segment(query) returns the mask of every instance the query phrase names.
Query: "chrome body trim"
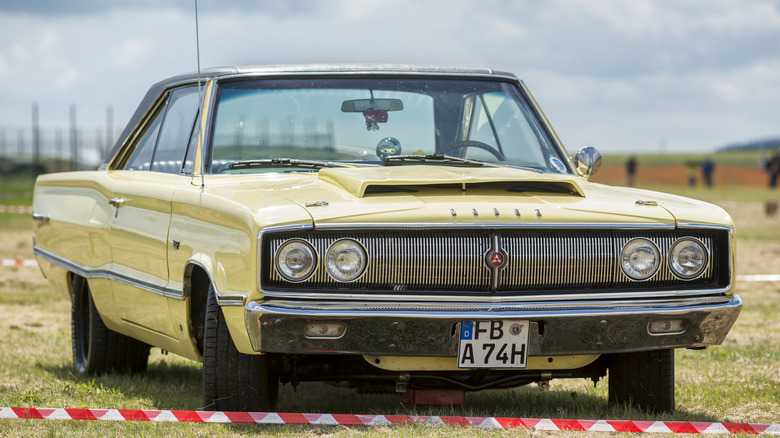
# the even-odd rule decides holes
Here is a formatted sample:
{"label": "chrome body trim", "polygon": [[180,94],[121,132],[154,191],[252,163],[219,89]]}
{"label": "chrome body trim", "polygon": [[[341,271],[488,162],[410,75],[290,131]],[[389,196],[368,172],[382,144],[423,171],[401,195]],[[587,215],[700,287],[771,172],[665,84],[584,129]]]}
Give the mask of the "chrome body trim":
{"label": "chrome body trim", "polygon": [[323,312],[335,316],[354,316],[355,311],[364,316],[382,316],[388,311],[393,311],[395,316],[408,317],[424,315],[428,317],[447,317],[469,315],[473,316],[487,312],[557,312],[569,313],[583,311],[622,311],[628,309],[658,309],[688,306],[704,306],[720,304],[730,301],[733,297],[721,295],[716,296],[661,299],[593,300],[574,300],[551,302],[544,300],[529,302],[518,301],[494,303],[479,303],[456,301],[451,301],[432,303],[420,300],[404,302],[394,301],[373,302],[357,301],[337,301],[270,300],[262,302],[249,302],[246,306],[248,310],[263,307],[272,308],[285,313],[312,316]]}
{"label": "chrome body trim", "polygon": [[[560,303],[556,306],[545,302],[490,305],[478,307],[455,303],[434,306],[423,303],[402,304],[398,302],[372,303],[353,302],[349,304],[308,302],[250,302],[245,308],[245,325],[255,351],[266,352],[305,354],[311,353],[456,357],[460,321],[469,320],[517,319],[530,321],[529,355],[602,354],[672,348],[700,347],[721,344],[742,309],[740,296],[722,297],[693,300],[682,299],[654,302],[649,300]],[[310,321],[342,323],[347,327],[345,335],[338,339],[307,339],[303,330]],[[684,332],[658,336],[649,334],[647,328],[650,322],[664,319],[683,319],[688,323]]]}
{"label": "chrome body trim", "polygon": [[[135,278],[127,275],[118,273],[111,269],[105,268],[88,268],[43,249],[39,247],[35,246],[34,251],[35,256],[50,262],[66,270],[88,279],[95,278],[107,279],[120,282],[127,285],[152,293],[181,301],[187,298],[183,290],[176,289],[165,287],[161,287]],[[246,302],[247,296],[242,294],[234,294],[226,295],[218,292],[215,287],[217,303],[221,306],[244,306]],[[190,265],[196,265],[205,271],[212,285],[215,285],[212,274],[208,268],[197,260],[191,259],[185,264]]]}
{"label": "chrome body trim", "polygon": [[237,294],[235,295],[225,295],[217,293],[216,298],[217,304],[222,307],[226,307],[235,306],[233,307],[243,306],[246,301],[246,296]]}
{"label": "chrome body trim", "polygon": [[519,83],[518,77],[510,73],[486,70],[462,71],[440,71],[376,69],[359,68],[353,69],[337,69],[327,70],[312,69],[308,70],[304,69],[297,70],[293,68],[286,70],[246,71],[238,71],[234,73],[223,74],[214,77],[217,81],[243,79],[256,79],[310,77],[328,77],[332,78],[343,77],[373,76],[396,77],[444,78],[485,79],[492,79],[506,82]]}
{"label": "chrome body trim", "polygon": [[686,291],[676,291],[604,293],[590,293],[559,295],[545,294],[535,294],[526,298],[515,296],[467,296],[438,294],[432,295],[376,294],[372,294],[325,292],[281,292],[265,290],[261,290],[262,295],[274,298],[286,298],[310,300],[317,299],[341,299],[345,300],[358,299],[370,302],[379,302],[389,300],[415,300],[439,304],[443,300],[461,300],[472,303],[498,303],[521,302],[534,302],[538,300],[545,300],[553,302],[564,302],[570,300],[604,300],[620,298],[634,299],[645,298],[702,297],[727,294],[731,291],[731,287],[726,288]]}
{"label": "chrome body trim", "polygon": [[[206,121],[204,131],[198,134],[199,138],[198,150],[202,153],[201,160],[201,169],[193,169],[193,176],[203,178],[204,175],[211,175],[210,171],[212,164],[212,146],[211,141],[213,134],[213,121],[217,103],[218,91],[218,81],[215,79],[210,79],[206,84],[205,90],[209,90],[209,82],[214,81],[214,85],[210,87],[211,94],[207,97],[204,92],[204,100],[201,104],[196,123],[201,123],[201,119],[205,113]],[[209,104],[209,108],[204,108],[205,100],[208,99]]]}
{"label": "chrome body trim", "polygon": [[[600,228],[614,230],[636,230],[641,229],[664,230],[672,230],[677,228],[674,223],[654,223],[650,224],[634,223],[551,223],[526,222],[505,223],[500,223],[320,223],[316,224],[316,228],[322,230],[352,228],[378,228],[390,230],[407,229],[411,228],[418,229],[426,228],[441,229],[500,228],[529,229],[560,229],[567,230],[587,228]],[[517,218],[521,216],[517,212]]]}
{"label": "chrome body trim", "polygon": [[710,229],[723,230],[727,231],[731,234],[733,234],[734,230],[731,226],[713,224],[695,223],[691,223],[681,222],[677,224],[677,228],[684,229],[689,229],[693,228],[698,229]]}
{"label": "chrome body trim", "polygon": [[74,262],[36,246],[34,249],[34,255],[88,279],[95,278],[103,278],[118,282],[152,293],[174,299],[180,300],[184,299],[183,291],[175,289],[159,286],[133,277],[125,274],[119,273],[109,268],[89,268]]}

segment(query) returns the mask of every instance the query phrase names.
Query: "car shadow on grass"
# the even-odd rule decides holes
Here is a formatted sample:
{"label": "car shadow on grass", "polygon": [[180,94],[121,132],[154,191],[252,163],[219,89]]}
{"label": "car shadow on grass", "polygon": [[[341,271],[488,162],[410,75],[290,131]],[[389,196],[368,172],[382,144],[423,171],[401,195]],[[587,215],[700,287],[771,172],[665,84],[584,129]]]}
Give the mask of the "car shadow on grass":
{"label": "car shadow on grass", "polygon": [[400,394],[360,394],[351,389],[334,387],[323,383],[303,383],[295,390],[289,385],[281,386],[277,410],[281,412],[330,413],[380,415],[455,416],[581,419],[586,420],[606,419],[644,421],[684,421],[713,422],[722,420],[687,410],[679,405],[674,413],[649,413],[623,405],[611,406],[607,404],[606,386],[600,391],[595,389],[581,390],[563,389],[543,391],[532,385],[511,389],[467,392],[465,406],[412,406],[403,403]]}
{"label": "car shadow on grass", "polygon": [[[715,422],[723,420],[689,411],[680,405],[674,413],[649,413],[626,406],[608,406],[605,390],[564,389],[541,391],[534,385],[504,390],[494,390],[466,393],[466,404],[461,406],[415,406],[404,404],[400,394],[360,394],[356,390],[319,383],[306,382],[294,388],[291,384],[280,385],[279,399],[276,411],[281,412],[382,415],[500,417],[576,419],[590,420],[603,419],[645,421],[680,421]],[[76,375],[71,364],[59,365],[36,364],[37,368],[44,370],[60,381],[69,382],[71,388],[88,394],[89,405],[105,408],[172,410],[202,410],[202,368],[198,363],[155,361],[149,365],[147,372],[139,375],[112,374],[92,377]],[[74,403],[84,405],[83,395],[73,394]],[[105,394],[103,401],[94,397],[97,388],[101,388]],[[117,402],[122,406],[107,406],[105,402]]]}
{"label": "car shadow on grass", "polygon": [[[124,374],[118,373],[95,376],[79,376],[71,364],[60,365],[38,364],[35,366],[47,372],[63,383],[62,388],[69,388],[73,401],[81,406],[86,400],[90,405],[99,404],[103,408],[145,409],[164,410],[195,410],[202,409],[202,372],[199,364],[175,363],[149,363],[147,371],[142,374]],[[118,402],[123,406],[106,406],[102,402]]]}

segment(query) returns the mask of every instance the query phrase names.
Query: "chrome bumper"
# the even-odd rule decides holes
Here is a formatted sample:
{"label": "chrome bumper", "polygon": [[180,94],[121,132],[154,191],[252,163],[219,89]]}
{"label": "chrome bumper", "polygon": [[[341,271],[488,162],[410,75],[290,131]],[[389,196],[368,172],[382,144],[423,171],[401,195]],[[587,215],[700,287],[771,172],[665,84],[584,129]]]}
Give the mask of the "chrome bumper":
{"label": "chrome bumper", "polygon": [[[485,305],[461,304],[399,303],[280,301],[250,302],[245,309],[245,324],[254,350],[267,353],[387,355],[404,356],[457,356],[459,322],[467,320],[517,319],[530,321],[529,355],[557,355],[602,354],[672,348],[700,347],[721,344],[741,311],[742,301],[737,295],[730,297],[686,299],[613,301],[607,302],[509,303]],[[337,339],[308,338],[304,333],[306,325],[313,322],[336,322],[345,324],[346,332]],[[685,321],[685,330],[680,333],[657,335],[650,333],[648,327],[652,321],[677,319]]]}

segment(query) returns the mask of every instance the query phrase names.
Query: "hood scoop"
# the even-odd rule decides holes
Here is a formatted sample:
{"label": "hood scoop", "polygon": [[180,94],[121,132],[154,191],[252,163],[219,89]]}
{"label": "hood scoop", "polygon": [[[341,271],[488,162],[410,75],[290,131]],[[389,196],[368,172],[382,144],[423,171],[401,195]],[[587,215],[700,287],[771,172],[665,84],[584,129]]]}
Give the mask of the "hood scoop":
{"label": "hood scoop", "polygon": [[501,191],[513,193],[554,194],[585,197],[584,191],[580,187],[576,177],[568,175],[541,174],[520,169],[506,168],[453,168],[437,166],[408,166],[402,167],[356,168],[333,168],[321,169],[318,174],[319,179],[334,185],[359,198],[369,197],[373,195],[398,194],[411,194],[429,191],[451,191],[464,192],[474,190],[486,190]]}

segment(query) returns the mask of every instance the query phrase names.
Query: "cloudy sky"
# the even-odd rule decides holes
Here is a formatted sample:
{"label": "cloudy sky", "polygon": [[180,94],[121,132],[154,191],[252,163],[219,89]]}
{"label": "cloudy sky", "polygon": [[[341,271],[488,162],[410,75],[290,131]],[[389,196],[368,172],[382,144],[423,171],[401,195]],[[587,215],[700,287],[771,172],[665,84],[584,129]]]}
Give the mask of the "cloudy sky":
{"label": "cloudy sky", "polygon": [[[513,72],[527,83],[571,153],[583,145],[595,145],[606,153],[710,151],[725,144],[780,136],[780,0],[492,0],[470,1],[436,0],[199,0],[201,66],[206,67],[247,64],[325,62],[375,62],[437,64],[486,67]],[[39,103],[42,126],[67,126],[70,104],[77,104],[79,125],[99,127],[105,123],[107,106],[112,106],[116,133],[126,123],[148,86],[160,79],[196,69],[194,0],[1,0],[0,13],[0,126],[30,126],[32,101]]]}

